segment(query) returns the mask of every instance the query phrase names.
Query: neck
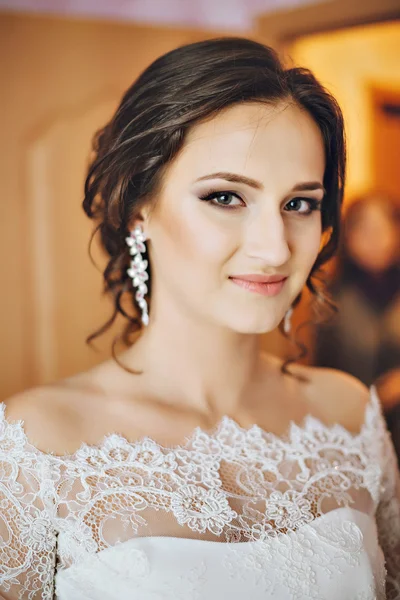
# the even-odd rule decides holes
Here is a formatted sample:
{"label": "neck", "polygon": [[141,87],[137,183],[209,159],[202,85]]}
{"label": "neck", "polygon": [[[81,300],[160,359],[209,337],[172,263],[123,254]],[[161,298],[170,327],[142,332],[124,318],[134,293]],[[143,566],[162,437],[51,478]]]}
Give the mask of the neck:
{"label": "neck", "polygon": [[200,413],[207,419],[214,420],[224,415],[233,416],[239,412],[255,389],[261,372],[260,335],[240,334],[206,321],[200,322],[169,307],[168,314],[153,313],[150,317],[150,323],[132,347],[124,353],[123,361],[129,368],[143,370],[146,386],[154,398],[168,405]]}

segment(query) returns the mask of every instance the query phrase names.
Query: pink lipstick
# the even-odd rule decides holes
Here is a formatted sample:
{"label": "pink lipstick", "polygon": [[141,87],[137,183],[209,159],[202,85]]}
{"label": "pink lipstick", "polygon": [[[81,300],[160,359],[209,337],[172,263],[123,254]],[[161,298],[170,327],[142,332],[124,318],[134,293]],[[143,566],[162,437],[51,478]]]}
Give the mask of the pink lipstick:
{"label": "pink lipstick", "polygon": [[270,297],[278,295],[281,291],[288,276],[280,275],[267,276],[265,275],[239,275],[237,276],[231,276],[229,279],[237,285],[249,291]]}

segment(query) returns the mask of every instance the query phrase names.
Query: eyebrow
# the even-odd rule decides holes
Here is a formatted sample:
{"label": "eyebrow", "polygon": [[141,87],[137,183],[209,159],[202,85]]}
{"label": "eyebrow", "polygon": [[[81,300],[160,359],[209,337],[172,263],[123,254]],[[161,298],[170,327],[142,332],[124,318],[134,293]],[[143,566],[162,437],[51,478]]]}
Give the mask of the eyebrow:
{"label": "eyebrow", "polygon": [[294,185],[293,191],[307,191],[322,190],[325,195],[326,191],[324,187],[321,183],[317,181],[312,181],[314,182],[307,182],[299,184],[298,183],[295,187]]}
{"label": "eyebrow", "polygon": [[[244,184],[255,189],[261,190],[265,188],[264,187],[261,182],[245,176],[233,173],[227,172],[216,172],[196,179],[196,182],[205,180],[216,179],[223,179],[235,183],[239,183]],[[311,181],[298,184],[293,187],[293,191],[308,191],[321,190],[326,193],[324,186],[318,181]]]}
{"label": "eyebrow", "polygon": [[241,183],[253,188],[258,189],[263,189],[263,185],[259,182],[255,180],[242,175],[232,173],[228,172],[217,172],[198,178],[196,181],[208,180],[213,179],[224,179],[231,182],[237,183]]}

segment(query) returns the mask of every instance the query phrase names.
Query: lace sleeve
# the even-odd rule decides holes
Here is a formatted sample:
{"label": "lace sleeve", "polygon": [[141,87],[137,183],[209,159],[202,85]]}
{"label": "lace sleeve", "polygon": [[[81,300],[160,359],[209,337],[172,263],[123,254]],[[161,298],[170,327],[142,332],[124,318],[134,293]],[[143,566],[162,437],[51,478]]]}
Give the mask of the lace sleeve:
{"label": "lace sleeve", "polygon": [[55,484],[57,477],[49,455],[42,454],[28,444],[21,423],[8,423],[5,417],[5,406],[0,404],[0,597],[10,600],[51,600],[53,596],[54,570],[55,564],[56,534],[52,524],[52,512]]}
{"label": "lace sleeve", "polygon": [[381,493],[376,515],[380,544],[385,556],[387,573],[387,600],[400,600],[400,477],[398,469],[396,456],[390,434],[386,426],[382,412],[380,412],[378,433],[381,443],[381,460],[382,468]]}

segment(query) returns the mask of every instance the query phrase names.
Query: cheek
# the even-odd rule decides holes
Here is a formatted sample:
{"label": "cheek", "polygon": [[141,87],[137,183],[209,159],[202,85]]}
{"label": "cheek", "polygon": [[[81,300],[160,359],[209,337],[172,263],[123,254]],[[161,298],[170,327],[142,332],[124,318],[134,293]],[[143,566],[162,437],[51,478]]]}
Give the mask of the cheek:
{"label": "cheek", "polygon": [[233,232],[212,216],[211,208],[204,206],[199,206],[192,200],[181,204],[178,210],[161,215],[154,230],[154,247],[157,251],[157,262],[163,271],[173,269],[177,276],[187,284],[193,282],[196,286],[203,280],[209,283],[213,280],[213,272],[219,281],[223,266],[235,249]]}
{"label": "cheek", "polygon": [[301,222],[294,224],[291,228],[291,241],[293,257],[297,264],[299,269],[301,269],[308,272],[312,267],[317,257],[320,250],[322,237],[322,231],[320,213],[318,213],[313,215],[308,222],[302,224]]}
{"label": "cheek", "polygon": [[229,254],[232,244],[232,236],[229,236],[227,231],[206,219],[200,217],[194,223],[192,219],[182,226],[186,228],[185,238],[182,242],[181,249],[189,260],[198,262],[206,268],[208,268],[213,265],[218,265],[224,262]]}

